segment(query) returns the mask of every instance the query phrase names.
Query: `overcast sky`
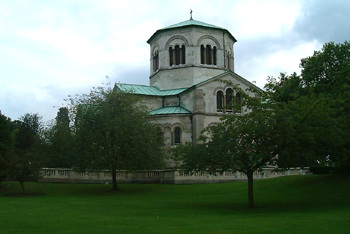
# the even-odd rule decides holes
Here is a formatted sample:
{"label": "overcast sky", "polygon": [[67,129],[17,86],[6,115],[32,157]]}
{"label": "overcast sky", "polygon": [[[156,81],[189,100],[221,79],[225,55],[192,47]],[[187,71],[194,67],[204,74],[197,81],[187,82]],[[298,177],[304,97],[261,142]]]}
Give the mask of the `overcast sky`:
{"label": "overcast sky", "polygon": [[106,75],[113,82],[140,84],[149,84],[149,46],[146,42],[156,30],[189,19],[192,8],[194,19],[225,28],[238,40],[234,47],[235,53],[235,72],[263,88],[268,76],[278,76],[280,72],[300,72],[299,67],[300,59],[311,56],[314,50],[320,50],[323,44],[332,41],[340,43],[350,39],[350,0],[344,0],[265,0],[217,0],[213,1],[185,0],[170,1],[158,0],[131,1],[103,0],[22,0],[0,0],[0,109],[2,113],[14,120],[27,113],[38,113],[46,121],[55,118],[58,108],[64,104],[64,99],[71,95],[86,93],[93,87],[107,82]]}

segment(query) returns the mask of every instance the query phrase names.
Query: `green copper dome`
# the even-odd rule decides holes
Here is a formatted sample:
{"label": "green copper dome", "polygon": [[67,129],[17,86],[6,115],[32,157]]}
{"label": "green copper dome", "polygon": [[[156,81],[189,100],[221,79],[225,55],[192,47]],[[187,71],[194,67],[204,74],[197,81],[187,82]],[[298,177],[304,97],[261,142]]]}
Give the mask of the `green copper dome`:
{"label": "green copper dome", "polygon": [[209,24],[199,21],[191,19],[190,20],[184,21],[158,30],[148,39],[147,43],[149,43],[151,39],[155,37],[160,32],[174,29],[188,27],[200,27],[216,29],[221,30],[227,33],[234,41],[235,42],[237,41],[228,30],[214,25]]}
{"label": "green copper dome", "polygon": [[226,29],[219,27],[218,27],[214,25],[209,24],[199,21],[191,19],[186,21],[185,21],[166,27],[159,30],[164,30],[174,28],[190,26],[197,26],[213,28],[224,30]]}

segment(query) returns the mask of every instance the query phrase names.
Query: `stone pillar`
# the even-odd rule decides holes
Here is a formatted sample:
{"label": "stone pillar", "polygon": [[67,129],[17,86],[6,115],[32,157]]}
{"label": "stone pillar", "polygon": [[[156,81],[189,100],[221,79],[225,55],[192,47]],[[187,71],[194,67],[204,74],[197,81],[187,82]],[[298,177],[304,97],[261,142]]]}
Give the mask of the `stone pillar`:
{"label": "stone pillar", "polygon": [[204,114],[203,116],[204,110],[204,97],[203,90],[201,89],[196,89],[194,93],[194,104],[192,120],[192,141],[195,142],[199,137],[201,133],[201,132],[204,128]]}

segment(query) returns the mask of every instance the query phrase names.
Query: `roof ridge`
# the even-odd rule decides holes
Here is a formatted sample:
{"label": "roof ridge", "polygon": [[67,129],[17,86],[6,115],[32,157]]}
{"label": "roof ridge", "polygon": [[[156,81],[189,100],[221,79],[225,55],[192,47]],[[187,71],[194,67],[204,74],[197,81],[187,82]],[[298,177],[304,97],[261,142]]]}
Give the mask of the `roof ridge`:
{"label": "roof ridge", "polygon": [[116,85],[125,85],[138,86],[151,87],[155,87],[153,88],[160,89],[156,86],[153,86],[141,84],[135,84],[121,83],[116,83]]}
{"label": "roof ridge", "polygon": [[116,86],[123,91],[132,93],[145,95],[156,96],[166,96],[177,95],[182,92],[188,89],[189,88],[178,88],[174,89],[160,90],[159,87],[155,86],[144,85],[132,84],[126,84],[116,83]]}
{"label": "roof ridge", "polygon": [[190,111],[182,106],[183,105],[178,105],[176,106],[171,106],[161,107],[154,110],[150,111],[150,115],[158,115],[175,114],[189,114],[192,112]]}
{"label": "roof ridge", "polygon": [[183,21],[179,23],[173,24],[169,26],[159,29],[147,40],[147,43],[151,43],[150,42],[158,33],[163,31],[170,30],[178,28],[195,26],[196,27],[212,28],[213,29],[222,30],[228,33],[228,34],[234,41],[235,42],[237,41],[230,32],[226,29],[215,25],[192,19],[188,19],[190,20]]}
{"label": "roof ridge", "polygon": [[206,23],[202,21],[192,19],[188,19],[190,20],[187,20],[174,24],[171,25],[160,29],[160,30],[169,29],[171,28],[184,26],[193,25],[201,26],[210,27],[221,29],[225,29],[224,28],[211,24]]}

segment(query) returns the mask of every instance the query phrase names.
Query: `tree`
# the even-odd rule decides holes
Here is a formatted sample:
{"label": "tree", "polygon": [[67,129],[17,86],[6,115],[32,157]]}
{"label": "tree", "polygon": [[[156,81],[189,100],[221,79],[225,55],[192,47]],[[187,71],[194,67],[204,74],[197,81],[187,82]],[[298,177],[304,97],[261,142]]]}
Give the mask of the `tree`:
{"label": "tree", "polygon": [[275,129],[276,133],[279,137],[276,142],[280,147],[278,154],[278,166],[284,168],[300,166],[312,166],[321,162],[326,163],[328,156],[332,154],[334,150],[338,148],[341,141],[338,134],[339,130],[337,123],[334,118],[336,112],[331,107],[334,102],[328,95],[313,93],[309,88],[304,86],[302,78],[294,73],[290,77],[282,73],[278,80],[271,77],[265,87],[266,92],[264,94],[268,103],[270,103],[270,108],[275,112],[276,124]]}
{"label": "tree", "polygon": [[340,161],[350,166],[349,150],[350,140],[349,134],[350,86],[350,44],[346,41],[342,46],[329,43],[324,46],[321,52],[317,52],[311,57],[301,60],[302,73],[300,76],[295,73],[289,76],[282,73],[278,79],[270,77],[265,87],[266,92],[262,93],[260,98],[251,98],[247,95],[243,98],[245,105],[251,112],[243,116],[231,114],[224,115],[219,123],[206,129],[201,139],[201,144],[188,144],[175,149],[175,157],[187,171],[201,171],[205,170],[212,173],[231,169],[245,173],[248,178],[248,188],[249,206],[254,207],[253,188],[253,172],[269,162],[276,161],[279,167],[305,166],[320,164],[326,165],[335,162]]}
{"label": "tree", "polygon": [[71,167],[71,154],[73,145],[72,144],[72,140],[73,140],[71,132],[69,115],[69,111],[67,107],[61,107],[58,112],[53,125],[46,129],[45,133],[47,142],[47,147],[46,151],[48,156],[47,159],[46,166],[51,167],[61,167],[67,168]]}
{"label": "tree", "polygon": [[0,112],[0,181],[1,181],[6,178],[6,170],[8,162],[10,152],[12,148],[11,129],[11,120],[7,117],[6,116],[1,114],[1,110]]}
{"label": "tree", "polygon": [[332,152],[329,156],[330,160],[336,165],[340,167],[344,167],[344,170],[350,170],[350,115],[350,41],[346,41],[341,44],[336,44],[332,42],[326,43],[320,51],[315,51],[313,55],[307,58],[302,59],[300,65],[302,69],[301,76],[305,88],[316,94],[326,96],[329,100],[328,110],[334,113],[332,120],[336,123],[333,127],[337,130],[336,139],[330,139],[330,145],[334,145]]}
{"label": "tree", "polygon": [[317,93],[325,93],[329,94],[333,96],[339,96],[344,97],[344,90],[350,83],[350,41],[346,41],[342,44],[335,44],[334,42],[326,43],[320,51],[315,51],[313,56],[308,57],[301,60],[300,66],[302,69],[301,73],[301,77],[305,87],[312,88],[313,91]]}
{"label": "tree", "polygon": [[[279,114],[285,117],[280,119],[279,128],[284,127],[283,143],[286,150],[279,154],[279,165],[303,165],[315,163],[327,165],[336,165],[340,166],[344,164],[350,168],[349,160],[350,144],[350,125],[349,123],[350,115],[350,42],[345,42],[341,44],[328,43],[324,45],[321,51],[315,51],[313,55],[307,58],[302,59],[300,66],[302,69],[300,77],[294,73],[290,77],[282,73],[278,80],[271,77],[265,87],[269,97],[269,101],[275,103],[281,113]],[[289,153],[293,151],[293,155]]]}
{"label": "tree", "polygon": [[18,181],[21,185],[23,193],[25,192],[24,187],[24,182],[31,179],[36,179],[40,177],[42,166],[41,144],[42,144],[40,136],[41,130],[41,117],[37,114],[26,114],[18,120],[12,122],[12,136],[14,144],[13,149],[9,158],[8,167],[7,173],[11,179]]}
{"label": "tree", "polygon": [[162,143],[157,135],[155,126],[151,123],[146,109],[135,95],[116,91],[110,88],[99,87],[92,90],[90,94],[79,96],[71,100],[71,107],[75,116],[74,125],[75,160],[74,164],[75,168],[81,171],[97,171],[107,169],[112,173],[113,185],[113,190],[118,190],[116,171],[118,169],[133,170],[142,169],[161,168],[163,164]]}
{"label": "tree", "polygon": [[243,101],[243,105],[252,110],[252,111],[244,115],[227,114],[222,117],[220,122],[213,126],[206,128],[198,143],[194,145],[190,143],[176,148],[174,152],[175,160],[181,162],[182,166],[188,171],[207,171],[211,173],[221,172],[229,170],[238,171],[245,173],[248,179],[248,193],[249,207],[254,207],[253,184],[253,173],[268,163],[272,163],[276,157],[278,150],[278,145],[275,143],[278,137],[275,133],[275,125],[276,121],[274,113],[263,101],[263,99],[250,97],[240,90],[240,94],[244,95]]}

